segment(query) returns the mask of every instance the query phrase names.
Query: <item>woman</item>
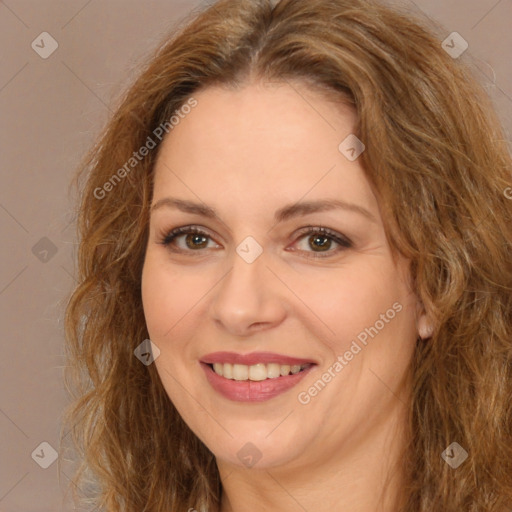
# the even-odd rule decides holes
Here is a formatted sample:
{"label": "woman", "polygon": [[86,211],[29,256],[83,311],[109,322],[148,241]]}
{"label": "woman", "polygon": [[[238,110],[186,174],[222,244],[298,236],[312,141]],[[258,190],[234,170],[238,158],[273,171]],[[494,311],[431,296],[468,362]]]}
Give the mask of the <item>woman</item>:
{"label": "woman", "polygon": [[506,511],[512,507],[512,343],[511,203],[509,196],[512,164],[499,121],[490,101],[461,60],[448,54],[434,35],[419,22],[370,0],[221,1],[199,14],[171,40],[165,42],[130,89],[82,168],[87,174],[79,216],[79,284],[70,300],[66,320],[71,384],[77,397],[67,419],[84,460],[76,482],[89,470],[98,487],[93,502],[109,511],[248,511],[257,510],[444,511]]}

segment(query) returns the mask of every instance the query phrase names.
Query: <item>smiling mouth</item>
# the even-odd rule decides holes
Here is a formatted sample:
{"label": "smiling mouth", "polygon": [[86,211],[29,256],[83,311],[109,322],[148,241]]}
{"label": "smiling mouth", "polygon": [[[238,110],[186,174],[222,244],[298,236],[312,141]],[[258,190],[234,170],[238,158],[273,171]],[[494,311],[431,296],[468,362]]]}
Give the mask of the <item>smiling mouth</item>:
{"label": "smiling mouth", "polygon": [[269,364],[260,363],[251,365],[224,363],[207,364],[217,375],[229,380],[242,381],[260,381],[293,375],[297,374],[311,367],[313,363],[309,363],[298,365],[284,365],[276,363],[267,363]]}

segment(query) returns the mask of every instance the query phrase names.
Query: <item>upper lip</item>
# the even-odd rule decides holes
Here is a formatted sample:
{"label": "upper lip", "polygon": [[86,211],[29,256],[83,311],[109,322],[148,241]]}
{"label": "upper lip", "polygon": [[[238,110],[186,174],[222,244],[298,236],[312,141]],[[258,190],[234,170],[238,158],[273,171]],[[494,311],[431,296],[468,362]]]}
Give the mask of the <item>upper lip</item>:
{"label": "upper lip", "polygon": [[275,363],[283,365],[300,365],[309,363],[316,364],[315,362],[309,359],[298,358],[270,352],[254,352],[247,354],[242,354],[223,351],[225,352],[216,352],[205,355],[201,359],[202,362],[207,364],[220,363],[240,364],[249,366],[261,363],[266,364],[271,363]]}

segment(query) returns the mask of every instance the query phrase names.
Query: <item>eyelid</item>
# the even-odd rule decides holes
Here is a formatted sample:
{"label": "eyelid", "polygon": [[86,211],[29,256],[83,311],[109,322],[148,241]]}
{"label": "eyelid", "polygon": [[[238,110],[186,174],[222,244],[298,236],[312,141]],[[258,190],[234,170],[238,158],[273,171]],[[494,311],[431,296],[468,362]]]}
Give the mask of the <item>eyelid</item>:
{"label": "eyelid", "polygon": [[[320,225],[310,226],[299,229],[294,235],[294,244],[306,236],[318,234],[327,238],[339,246],[337,249],[317,252],[313,251],[305,251],[298,249],[291,249],[292,252],[298,252],[305,253],[310,258],[326,258],[337,254],[342,251],[353,247],[353,242],[343,234],[329,228]],[[174,240],[180,236],[188,234],[197,234],[205,237],[219,245],[214,238],[206,228],[195,225],[185,225],[169,230],[164,230],[159,233],[159,243],[167,247],[171,245]],[[172,251],[178,253],[184,253],[198,256],[204,253],[204,249],[192,250],[181,249],[175,247]]]}
{"label": "eyelid", "polygon": [[305,256],[307,258],[319,260],[337,256],[342,252],[353,247],[353,242],[348,237],[343,234],[329,228],[319,225],[314,226],[309,226],[300,229],[298,235],[295,239],[294,244],[308,235],[313,236],[311,235],[319,234],[329,239],[339,246],[333,250],[321,251],[317,252],[313,251],[302,251],[299,249],[292,249],[292,252],[302,252]]}
{"label": "eyelid", "polygon": [[319,225],[314,226],[313,225],[299,229],[299,235],[303,236],[309,234],[313,234],[318,233],[326,236],[343,245],[353,245],[353,242],[345,235],[329,228]]}
{"label": "eyelid", "polygon": [[[208,238],[213,241],[219,245],[215,240],[211,233],[205,228],[195,225],[185,225],[169,230],[162,230],[158,236],[161,244],[165,246],[169,245],[173,240],[182,235],[192,233],[201,235]],[[186,251],[189,252],[194,252],[192,251]]]}

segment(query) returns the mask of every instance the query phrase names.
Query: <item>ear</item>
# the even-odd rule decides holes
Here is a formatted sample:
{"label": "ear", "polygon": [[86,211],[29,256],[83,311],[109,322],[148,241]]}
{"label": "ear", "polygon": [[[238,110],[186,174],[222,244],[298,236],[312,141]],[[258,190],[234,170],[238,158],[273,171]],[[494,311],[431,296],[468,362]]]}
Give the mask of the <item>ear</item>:
{"label": "ear", "polygon": [[422,309],[417,318],[417,328],[419,337],[423,340],[425,340],[432,337],[433,331],[433,327],[431,322],[427,316],[424,310]]}

